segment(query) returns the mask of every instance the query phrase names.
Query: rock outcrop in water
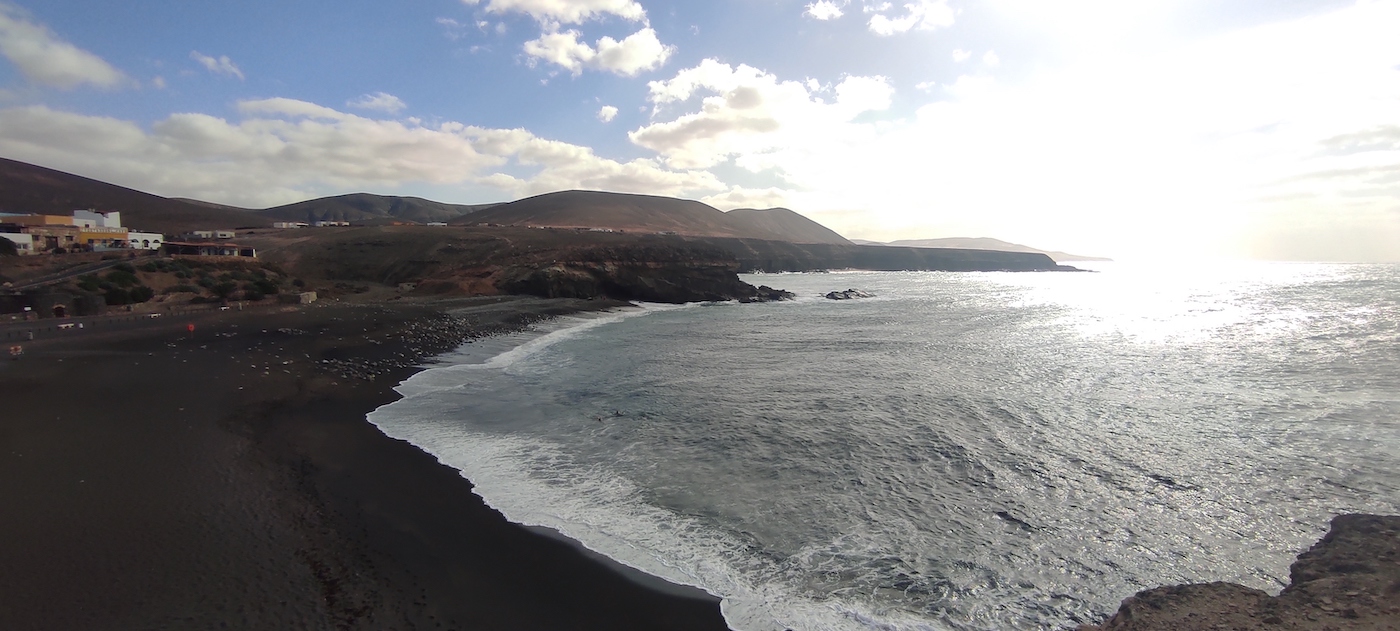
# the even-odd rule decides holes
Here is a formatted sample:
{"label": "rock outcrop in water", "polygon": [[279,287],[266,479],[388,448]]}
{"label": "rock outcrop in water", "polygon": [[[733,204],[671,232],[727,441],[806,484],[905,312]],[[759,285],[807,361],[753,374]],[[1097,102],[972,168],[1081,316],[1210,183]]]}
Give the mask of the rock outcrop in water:
{"label": "rock outcrop in water", "polygon": [[1344,515],[1332,519],[1330,532],[1291,565],[1290,584],[1275,598],[1261,591],[1223,582],[1162,587],[1144,591],[1125,600],[1116,614],[1100,626],[1082,625],[1078,631],[1203,631],[1230,630],[1361,631],[1400,631],[1400,516]]}
{"label": "rock outcrop in water", "polygon": [[825,297],[832,300],[845,300],[874,297],[874,295],[855,288],[851,288],[843,291],[836,291],[828,292]]}

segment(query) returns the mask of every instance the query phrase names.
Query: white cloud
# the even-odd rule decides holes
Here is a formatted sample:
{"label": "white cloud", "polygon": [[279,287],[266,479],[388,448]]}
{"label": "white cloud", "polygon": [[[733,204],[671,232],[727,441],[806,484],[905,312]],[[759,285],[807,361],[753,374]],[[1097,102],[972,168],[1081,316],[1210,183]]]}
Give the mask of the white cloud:
{"label": "white cloud", "polygon": [[735,186],[722,193],[704,197],[700,201],[725,211],[740,208],[749,208],[766,209],[787,206],[790,192],[786,190],[774,187],[755,189]]}
{"label": "white cloud", "polygon": [[544,33],[538,38],[525,43],[524,50],[533,59],[539,59],[568,69],[577,76],[586,68],[606,71],[625,76],[634,76],[642,72],[661,67],[674,51],[674,47],[662,44],[658,39],[654,29],[644,28],[620,41],[607,36],[599,39],[595,48],[579,40],[581,34],[574,30]]}
{"label": "white cloud", "polygon": [[756,171],[771,168],[777,156],[805,152],[824,139],[838,138],[854,128],[843,124],[864,112],[888,108],[893,91],[884,77],[847,77],[835,87],[836,101],[832,104],[815,97],[804,82],[778,80],[776,76],[745,65],[734,67],[709,58],[696,67],[683,70],[670,80],[650,82],[650,99],[659,110],[670,104],[683,103],[700,96],[699,109],[668,121],[653,123],[629,133],[629,138],[638,145],[657,151],[674,168],[706,168],[734,157],[740,166]]}
{"label": "white cloud", "polygon": [[40,106],[0,109],[0,155],[169,196],[180,196],[251,207],[268,206],[346,190],[385,189],[408,183],[498,187],[517,195],[578,188],[673,195],[696,194],[725,189],[709,172],[668,170],[652,160],[641,159],[623,163],[597,156],[590,148],[540,138],[525,130],[490,129],[449,122],[429,126],[417,122],[368,119],[304,101],[278,98],[239,102],[241,120],[231,121],[204,114],[173,114],[145,129],[130,121],[63,112]]}
{"label": "white cloud", "polygon": [[85,84],[101,87],[116,87],[129,81],[121,72],[96,55],[81,49],[61,39],[44,25],[32,21],[18,9],[0,2],[0,55],[6,57],[30,82],[67,90]]}
{"label": "white cloud", "polygon": [[[642,6],[633,0],[487,0],[485,9],[489,12],[500,14],[515,12],[527,14],[543,25],[576,24],[610,15],[614,15],[630,21],[646,21],[646,13]],[[481,0],[461,0],[471,7],[480,4]]]}
{"label": "white cloud", "polygon": [[955,49],[952,54],[952,58],[955,62],[960,63],[967,61],[973,54],[969,51],[959,49]]}
{"label": "white cloud", "polygon": [[803,14],[818,20],[831,20],[839,18],[843,15],[842,7],[847,3],[843,1],[839,4],[833,0],[818,0],[806,6]]}
{"label": "white cloud", "polygon": [[610,105],[606,105],[601,107],[597,114],[597,119],[605,123],[613,121],[619,112],[618,108]]}
{"label": "white cloud", "polygon": [[886,36],[907,32],[914,29],[923,30],[933,30],[950,26],[955,22],[955,13],[948,5],[946,0],[914,0],[901,5],[902,13],[890,13],[893,8],[888,1],[876,4],[867,3],[866,11],[873,14],[868,23],[869,30],[879,35]]}
{"label": "white cloud", "polygon": [[197,51],[191,51],[190,58],[206,68],[211,73],[236,77],[241,80],[245,80],[245,75],[237,65],[233,63],[228,56],[222,55],[216,58],[211,56],[205,55]]}
{"label": "white cloud", "polygon": [[363,95],[346,103],[348,107],[365,110],[380,111],[390,114],[397,114],[407,107],[406,103],[394,95],[383,92]]}
{"label": "white cloud", "polygon": [[151,81],[152,86],[157,89],[164,89],[167,87],[167,83],[166,79],[162,76],[155,76]]}
{"label": "white cloud", "polygon": [[[847,111],[796,82],[742,66],[736,68],[710,61],[650,84],[655,121],[629,134],[636,144],[653,150],[673,168],[731,165],[749,169],[791,206],[852,237],[885,240],[902,236],[990,236],[1065,250],[1121,257],[1213,255],[1400,261],[1400,107],[1400,43],[1389,26],[1400,22],[1400,2],[1373,2],[1321,15],[1202,38],[1144,55],[1107,55],[1010,83],[975,74],[942,83],[934,101],[903,119],[854,117],[850,111],[883,104],[879,81],[847,82]],[[706,198],[724,206],[730,190]]]}
{"label": "white cloud", "polygon": [[938,84],[933,81],[924,81],[915,85],[915,89],[925,92],[931,92]]}
{"label": "white cloud", "polygon": [[984,65],[991,67],[997,67],[1000,63],[1000,58],[994,51],[988,50],[983,56],[982,60]]}

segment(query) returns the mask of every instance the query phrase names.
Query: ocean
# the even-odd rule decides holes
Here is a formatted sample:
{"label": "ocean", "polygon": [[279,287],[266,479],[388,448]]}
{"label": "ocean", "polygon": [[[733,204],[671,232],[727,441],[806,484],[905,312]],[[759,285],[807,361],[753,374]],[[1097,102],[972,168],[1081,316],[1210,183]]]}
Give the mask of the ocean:
{"label": "ocean", "polygon": [[[399,385],[404,398],[372,413],[370,421],[463,472],[483,498],[513,521],[556,529],[589,548],[639,570],[720,596],[726,620],[739,631],[1042,629],[1099,621],[1135,591],[1164,584],[1226,580],[1275,593],[1286,584],[1292,559],[1326,532],[1329,518],[1345,512],[1400,513],[1400,266],[1258,263],[1157,267],[1103,262],[1096,273],[845,272],[744,277],[798,294],[794,302],[655,305],[556,319],[523,333],[472,342]],[[851,287],[874,293],[874,298],[834,301],[821,295]]]}

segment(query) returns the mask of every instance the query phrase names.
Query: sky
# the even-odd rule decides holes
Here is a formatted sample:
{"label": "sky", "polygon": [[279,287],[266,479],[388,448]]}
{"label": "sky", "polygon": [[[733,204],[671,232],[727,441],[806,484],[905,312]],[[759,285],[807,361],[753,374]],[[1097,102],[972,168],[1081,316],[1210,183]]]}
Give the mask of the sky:
{"label": "sky", "polygon": [[486,203],[575,188],[672,196],[704,201],[721,209],[787,206],[852,238],[875,240],[986,236],[1053,250],[1117,257],[1400,262],[1400,0],[905,0],[710,0],[706,2],[639,0],[186,1],[0,0],[0,155],[162,195],[259,208],[349,192],[420,196],[451,203]]}

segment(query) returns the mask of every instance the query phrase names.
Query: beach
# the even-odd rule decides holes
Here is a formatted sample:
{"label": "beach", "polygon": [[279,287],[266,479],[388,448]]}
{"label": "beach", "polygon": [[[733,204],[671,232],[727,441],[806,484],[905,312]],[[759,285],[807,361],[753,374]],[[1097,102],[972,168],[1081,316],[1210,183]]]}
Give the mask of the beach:
{"label": "beach", "polygon": [[162,317],[107,331],[91,327],[67,337],[51,335],[24,344],[24,355],[0,366],[0,500],[5,508],[0,523],[0,626],[7,629],[382,628],[559,629],[725,629],[716,598],[635,575],[561,538],[510,523],[473,493],[470,481],[412,445],[388,438],[365,419],[366,413],[398,397],[393,388],[432,357],[477,336],[517,329],[543,317],[616,305],[603,301],[490,298],[455,301],[317,305]]}

